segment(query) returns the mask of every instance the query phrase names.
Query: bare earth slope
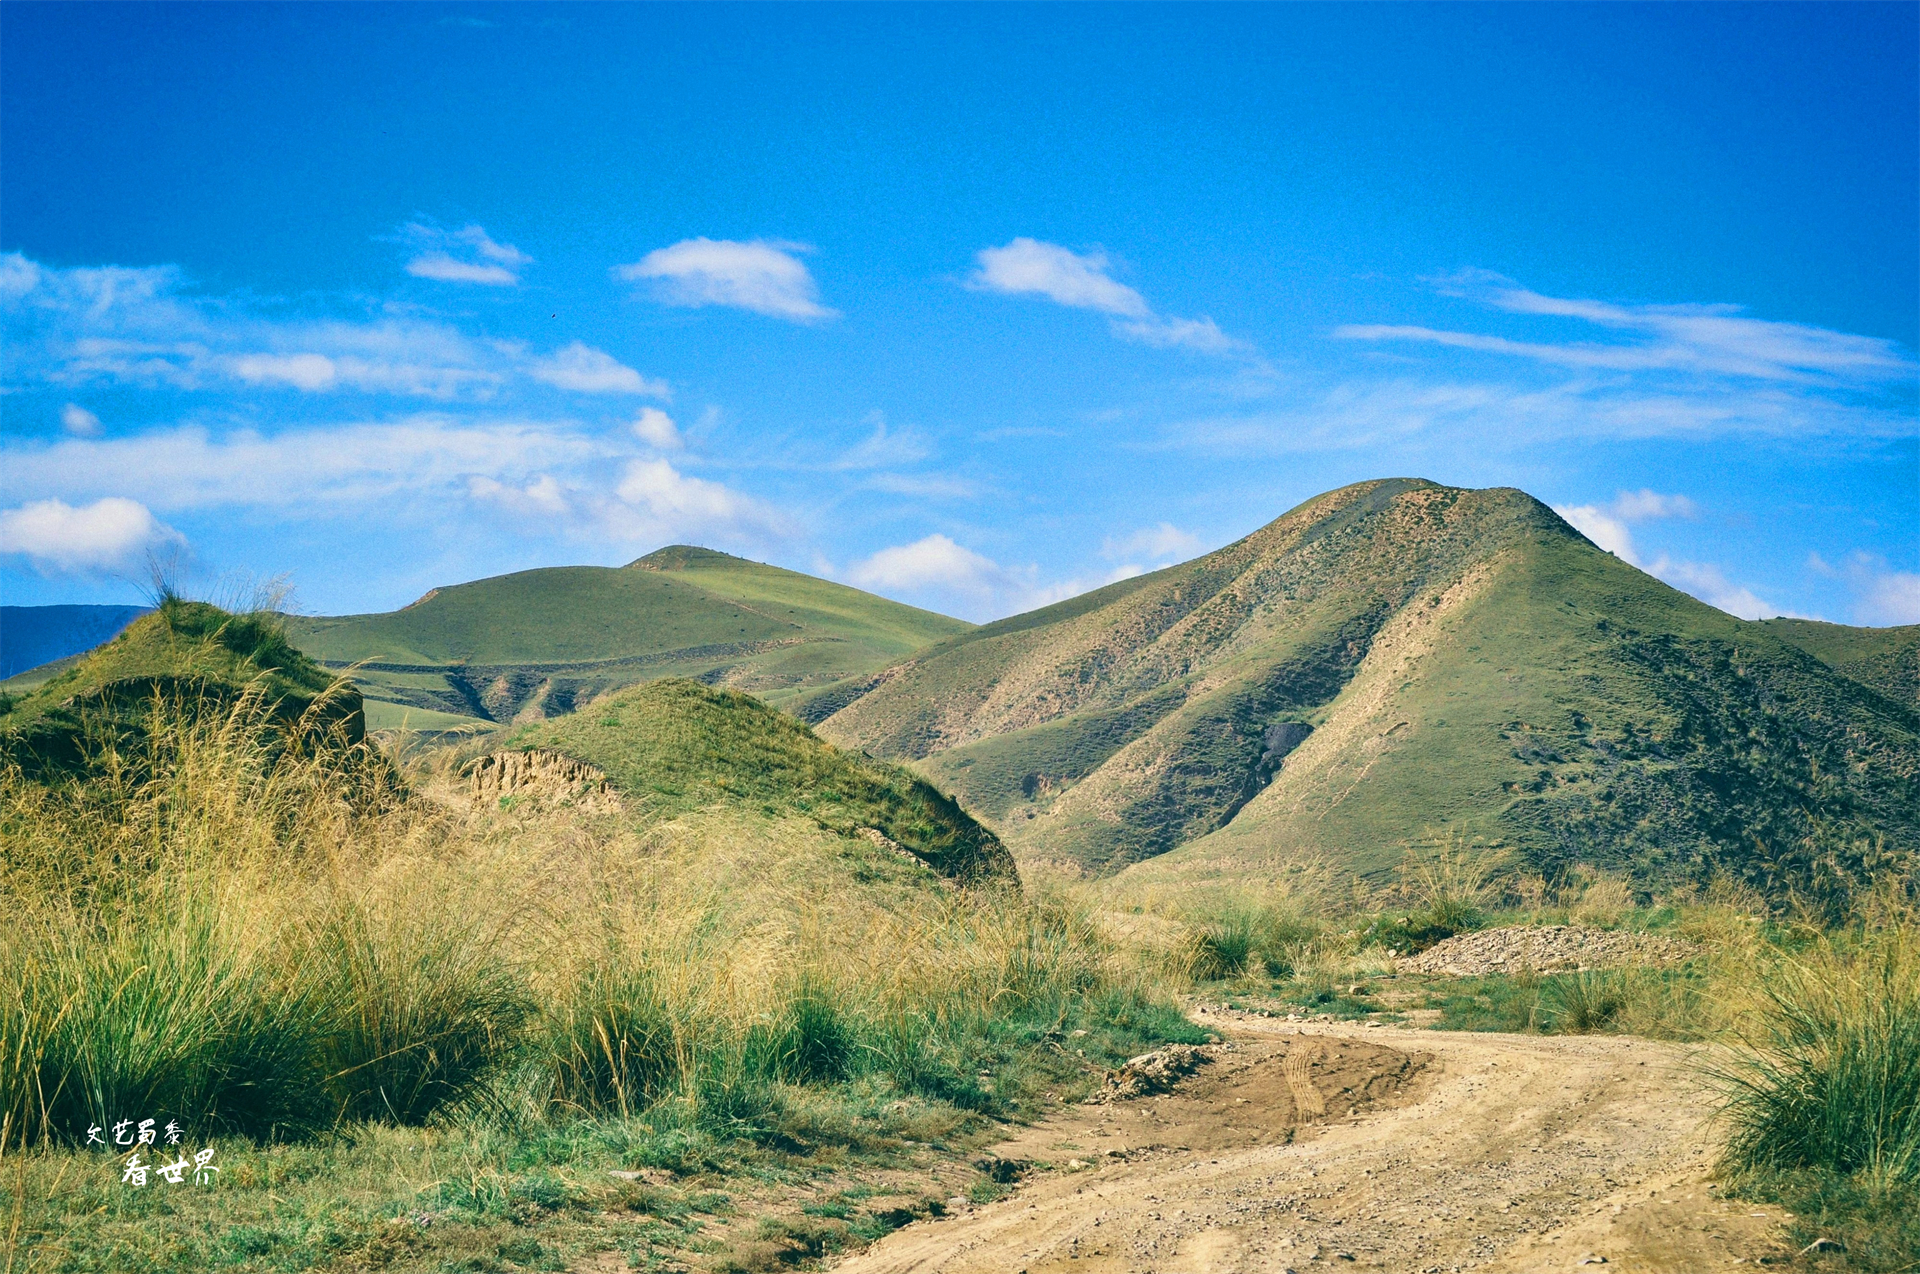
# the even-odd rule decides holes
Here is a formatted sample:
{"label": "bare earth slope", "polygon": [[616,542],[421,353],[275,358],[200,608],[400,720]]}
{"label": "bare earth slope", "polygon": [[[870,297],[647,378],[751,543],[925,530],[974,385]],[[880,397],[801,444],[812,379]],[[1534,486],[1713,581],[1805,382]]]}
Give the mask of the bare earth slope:
{"label": "bare earth slope", "polygon": [[1056,1168],[1032,1173],[1011,1197],[959,1217],[911,1225],[836,1268],[844,1274],[1266,1274],[1340,1267],[1396,1271],[1557,1271],[1599,1267],[1637,1274],[1712,1274],[1784,1254],[1779,1209],[1726,1202],[1709,1189],[1705,1109],[1678,1047],[1622,1038],[1501,1036],[1213,1019],[1229,1029],[1237,1047],[1168,1096],[1075,1110],[1022,1133],[994,1153]]}
{"label": "bare earth slope", "polygon": [[1156,884],[1271,874],[1297,860],[1324,860],[1369,876],[1390,870],[1410,839],[1443,826],[1512,846],[1545,871],[1574,856],[1664,882],[1729,870],[1768,890],[1877,835],[1895,853],[1920,850],[1920,712],[1826,665],[1772,630],[1719,612],[1600,551],[1541,503],[1517,489],[1463,490],[1407,478],[1348,486],[1310,501],[1247,538],[1197,560],[945,640],[868,679],[797,701],[797,712],[832,709],[820,732],[840,743],[915,762],[1029,860],[1055,859]]}

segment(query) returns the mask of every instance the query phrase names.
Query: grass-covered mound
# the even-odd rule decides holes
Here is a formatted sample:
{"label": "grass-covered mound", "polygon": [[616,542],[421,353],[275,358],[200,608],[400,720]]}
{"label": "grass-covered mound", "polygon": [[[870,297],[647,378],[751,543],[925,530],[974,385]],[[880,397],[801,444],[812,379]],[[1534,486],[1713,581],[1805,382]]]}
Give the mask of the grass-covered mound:
{"label": "grass-covered mound", "polygon": [[354,688],[291,646],[279,617],[268,613],[234,614],[210,604],[169,596],[154,610],[56,676],[20,695],[0,694],[0,758],[34,777],[85,776],[140,754],[139,742],[159,704],[175,712],[225,714],[243,697],[259,700],[262,726],[286,736],[357,744],[365,732],[361,698]]}
{"label": "grass-covered mound", "polygon": [[745,694],[711,689],[690,680],[656,681],[620,691],[571,716],[521,729],[510,738],[510,748],[552,750],[599,767],[645,823],[656,823],[721,805],[768,819],[802,819],[844,838],[876,832],[905,849],[940,875],[967,883],[1015,882],[1013,860],[996,837],[925,780],[897,766],[846,753],[820,739],[804,725]]}

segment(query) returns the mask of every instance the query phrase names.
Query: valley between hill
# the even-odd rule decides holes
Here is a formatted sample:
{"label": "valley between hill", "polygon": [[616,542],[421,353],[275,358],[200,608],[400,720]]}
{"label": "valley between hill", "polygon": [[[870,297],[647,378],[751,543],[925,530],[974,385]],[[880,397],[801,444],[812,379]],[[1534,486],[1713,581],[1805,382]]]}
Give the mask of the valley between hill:
{"label": "valley between hill", "polygon": [[1781,1208],[1727,1200],[1708,1179],[1707,1109],[1683,1047],[1629,1038],[1512,1036],[1301,1023],[1203,1011],[1197,1019],[1228,1034],[1232,1047],[1169,1095],[1069,1109],[991,1149],[1002,1160],[1047,1163],[1010,1197],[956,1217],[917,1222],[834,1268],[845,1274],[1264,1274],[1314,1268],[1523,1273],[1598,1268],[1642,1274],[1711,1274],[1787,1257]]}

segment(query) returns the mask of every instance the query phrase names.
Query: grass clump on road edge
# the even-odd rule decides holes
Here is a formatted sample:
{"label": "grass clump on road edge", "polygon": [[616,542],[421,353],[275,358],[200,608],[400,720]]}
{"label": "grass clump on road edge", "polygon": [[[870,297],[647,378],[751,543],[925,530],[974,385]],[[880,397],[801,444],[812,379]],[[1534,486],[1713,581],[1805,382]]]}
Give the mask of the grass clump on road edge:
{"label": "grass clump on road edge", "polygon": [[1805,950],[1773,960],[1752,992],[1754,1000],[1730,1056],[1710,1072],[1723,1096],[1727,1139],[1723,1166],[1745,1189],[1781,1201],[1793,1211],[1804,1239],[1828,1238],[1844,1249],[1847,1269],[1908,1270],[1920,1255],[1920,929],[1909,909],[1893,908],[1892,914],[1814,939]]}

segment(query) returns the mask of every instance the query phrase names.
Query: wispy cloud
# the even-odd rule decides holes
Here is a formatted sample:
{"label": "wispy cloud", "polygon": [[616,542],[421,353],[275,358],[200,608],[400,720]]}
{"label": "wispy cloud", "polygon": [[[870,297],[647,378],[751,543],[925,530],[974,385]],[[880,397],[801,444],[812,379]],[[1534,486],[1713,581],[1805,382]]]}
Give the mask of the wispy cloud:
{"label": "wispy cloud", "polygon": [[1104,251],[1096,248],[1081,254],[1059,245],[1018,236],[1004,246],[984,249],[976,255],[977,269],[965,282],[972,289],[1015,295],[1039,295],[1066,307],[1091,310],[1109,316],[1113,332],[1122,338],[1160,347],[1184,347],[1211,354],[1248,353],[1251,347],[1223,333],[1211,318],[1181,318],[1158,315],[1139,292],[1111,277],[1112,264]]}
{"label": "wispy cloud", "polygon": [[1804,325],[1748,317],[1741,306],[1725,304],[1632,305],[1545,296],[1485,271],[1468,271],[1436,281],[1441,290],[1514,314],[1574,320],[1611,335],[1608,340],[1541,341],[1408,325],[1350,324],[1334,329],[1335,338],[1358,341],[1428,343],[1524,358],[1571,368],[1636,372],[1660,371],[1770,381],[1869,386],[1892,382],[1910,382],[1920,375],[1920,364],[1895,342]]}
{"label": "wispy cloud", "polygon": [[1666,385],[1584,377],[1544,385],[1458,378],[1454,368],[1436,368],[1433,380],[1402,376],[1380,379],[1350,378],[1326,387],[1295,386],[1298,401],[1285,407],[1180,418],[1164,428],[1162,445],[1236,457],[1421,445],[1448,447],[1469,443],[1485,453],[1509,452],[1572,440],[1708,439],[1722,437],[1897,439],[1913,436],[1917,425],[1911,410],[1900,405],[1817,391],[1768,386],[1733,389],[1722,383]]}
{"label": "wispy cloud", "polygon": [[642,409],[629,426],[636,438],[650,446],[662,450],[678,450],[684,447],[684,441],[672,417],[658,408],[648,407]]}
{"label": "wispy cloud", "polygon": [[61,413],[62,428],[69,434],[82,437],[98,436],[102,428],[100,418],[94,413],[74,403],[68,403],[63,406]]}
{"label": "wispy cloud", "polygon": [[603,352],[576,340],[547,358],[534,360],[528,367],[529,374],[538,380],[572,392],[602,394],[630,394],[664,398],[670,397],[670,389],[664,381],[651,380]]}
{"label": "wispy cloud", "polygon": [[1157,562],[1192,556],[1201,551],[1202,543],[1198,536],[1163,521],[1154,526],[1141,529],[1122,537],[1108,537],[1103,541],[1102,555],[1110,560],[1136,558]]}
{"label": "wispy cloud", "polygon": [[978,484],[964,478],[934,473],[903,474],[882,472],[873,474],[860,484],[867,489],[916,498],[963,500],[975,498],[981,492]]}
{"label": "wispy cloud", "polygon": [[1920,573],[1891,569],[1884,557],[1856,550],[1837,566],[1827,562],[1817,553],[1810,554],[1807,563],[1810,570],[1823,577],[1843,580],[1853,595],[1853,617],[1857,623],[1874,626],[1920,624]]}
{"label": "wispy cloud", "polygon": [[439,281],[510,287],[519,282],[519,272],[534,259],[511,245],[496,242],[477,224],[450,231],[428,221],[413,221],[398,228],[390,238],[409,247],[412,254],[404,266],[409,275]]}
{"label": "wispy cloud", "polygon": [[55,498],[31,502],[17,508],[0,510],[0,556],[20,558],[41,574],[107,575],[125,573],[137,567],[146,554],[172,546],[185,547],[184,537],[154,517],[150,510],[139,502],[121,497],[108,497],[77,507]]}
{"label": "wispy cloud", "polygon": [[407,312],[381,313],[360,321],[337,318],[281,318],[251,299],[194,294],[176,267],[56,269],[14,253],[0,256],[0,310],[7,338],[0,345],[0,373],[10,388],[35,382],[64,386],[107,384],[180,391],[213,391],[243,387],[316,395],[355,393],[453,401],[491,398],[512,385],[543,384],[571,392],[668,396],[668,386],[577,340],[544,357],[516,344],[474,339],[449,323]]}
{"label": "wispy cloud", "polygon": [[716,305],[736,308],[797,322],[812,322],[836,317],[838,312],[819,304],[817,284],[797,254],[812,251],[807,245],[775,240],[732,241],[701,238],[685,240],[651,252],[637,262],[615,267],[614,275],[622,280],[647,284],[654,298],[669,305],[696,307]]}
{"label": "wispy cloud", "polygon": [[1645,489],[1638,491],[1620,491],[1608,505],[1556,505],[1553,509],[1598,547],[1723,611],[1747,619],[1763,619],[1790,613],[1764,600],[1749,588],[1730,581],[1718,565],[1676,559],[1664,553],[1649,561],[1643,559],[1634,541],[1631,524],[1656,519],[1697,516],[1698,506],[1685,495],[1668,495]]}
{"label": "wispy cloud", "polygon": [[843,452],[833,461],[832,468],[840,470],[855,471],[914,464],[932,455],[932,446],[921,433],[911,428],[890,430],[883,416],[876,412],[868,417],[874,427],[873,433],[859,443]]}

